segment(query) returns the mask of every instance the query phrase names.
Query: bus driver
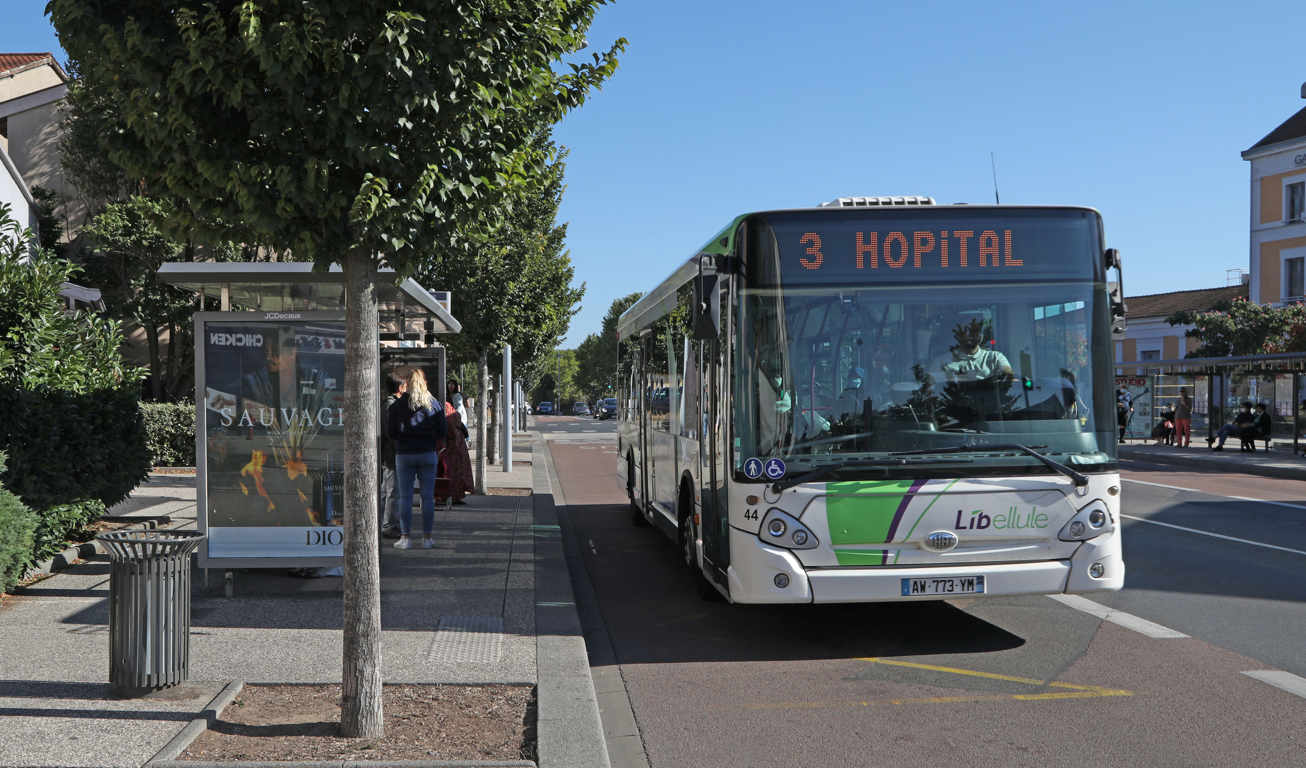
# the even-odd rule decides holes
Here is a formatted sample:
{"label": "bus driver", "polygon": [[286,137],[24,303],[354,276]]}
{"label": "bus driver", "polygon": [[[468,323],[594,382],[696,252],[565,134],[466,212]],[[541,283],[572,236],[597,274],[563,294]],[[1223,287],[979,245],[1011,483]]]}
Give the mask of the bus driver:
{"label": "bus driver", "polygon": [[935,359],[931,365],[931,370],[941,371],[949,382],[970,382],[987,380],[1002,375],[1013,376],[1014,372],[1007,358],[1000,352],[982,347],[987,334],[983,319],[975,318],[966,323],[958,324],[953,331],[956,346],[951,347],[948,352]]}

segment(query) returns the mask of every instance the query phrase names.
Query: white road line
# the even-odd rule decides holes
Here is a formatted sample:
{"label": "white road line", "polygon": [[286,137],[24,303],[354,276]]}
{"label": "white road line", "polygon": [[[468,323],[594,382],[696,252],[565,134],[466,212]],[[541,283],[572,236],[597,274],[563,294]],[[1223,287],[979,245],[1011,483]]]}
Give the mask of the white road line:
{"label": "white road line", "polygon": [[1300,697],[1306,698],[1306,679],[1285,671],[1275,670],[1242,671],[1243,674]]}
{"label": "white road line", "polygon": [[1069,607],[1089,614],[1152,638],[1159,639],[1182,639],[1190,636],[1136,616],[1109,608],[1079,595],[1047,595],[1052,599]]}
{"label": "white road line", "polygon": [[1122,478],[1123,481],[1138,484],[1175,490],[1198,493],[1266,504],[1301,510],[1306,510],[1306,506],[1283,502],[1222,494],[1190,488],[1162,484],[1126,478]]}
{"label": "white road line", "polygon": [[1301,555],[1306,555],[1306,551],[1292,549],[1210,532],[1200,530],[1157,521],[1146,518],[1129,515],[1121,513],[1121,517],[1192,533],[1236,542]]}

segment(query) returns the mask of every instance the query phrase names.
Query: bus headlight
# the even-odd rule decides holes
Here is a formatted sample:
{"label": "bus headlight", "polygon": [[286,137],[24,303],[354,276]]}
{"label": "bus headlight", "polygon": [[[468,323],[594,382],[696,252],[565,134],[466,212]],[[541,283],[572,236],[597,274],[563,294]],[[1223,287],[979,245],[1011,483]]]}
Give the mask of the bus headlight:
{"label": "bus headlight", "polygon": [[1109,532],[1114,529],[1111,518],[1105,505],[1100,501],[1094,501],[1078,512],[1060,531],[1058,538],[1063,541],[1081,541],[1088,540]]}
{"label": "bus headlight", "polygon": [[819,544],[819,540],[811,531],[796,518],[776,508],[771,508],[762,521],[761,529],[758,535],[762,541],[775,546],[793,550],[816,548]]}

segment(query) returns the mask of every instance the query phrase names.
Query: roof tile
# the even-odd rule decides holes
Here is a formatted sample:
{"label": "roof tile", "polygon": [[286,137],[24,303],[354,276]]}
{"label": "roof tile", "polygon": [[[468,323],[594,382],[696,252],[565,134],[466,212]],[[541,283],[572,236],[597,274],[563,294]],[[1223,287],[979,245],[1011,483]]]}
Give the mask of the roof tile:
{"label": "roof tile", "polygon": [[1254,145],[1249,149],[1255,149],[1260,147],[1300,138],[1306,137],[1306,108],[1303,108],[1289,118]]}
{"label": "roof tile", "polygon": [[53,54],[49,52],[42,53],[0,53],[0,75],[1,75],[11,70],[20,68],[47,59],[53,60]]}
{"label": "roof tile", "polygon": [[1128,317],[1135,318],[1160,316],[1165,317],[1180,311],[1209,311],[1216,301],[1248,297],[1248,285],[1242,285],[1224,287],[1192,290],[1150,295],[1126,297],[1125,302],[1128,309]]}

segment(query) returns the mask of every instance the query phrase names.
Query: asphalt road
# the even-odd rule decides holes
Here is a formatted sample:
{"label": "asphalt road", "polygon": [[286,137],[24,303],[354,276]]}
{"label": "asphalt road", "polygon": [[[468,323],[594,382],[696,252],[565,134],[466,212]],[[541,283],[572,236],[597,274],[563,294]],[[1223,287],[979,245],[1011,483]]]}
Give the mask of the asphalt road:
{"label": "asphalt road", "polygon": [[[1223,497],[1295,496],[1291,483],[1257,478],[1187,479],[1170,467],[1130,465],[1125,486],[1127,581],[1125,591],[1092,599],[1163,626],[1116,618],[1148,633],[1167,628],[1192,637],[1161,639],[1044,597],[844,606],[748,606],[698,600],[673,543],[651,528],[634,528],[616,471],[615,424],[556,417],[538,419],[588,582],[577,585],[578,607],[591,619],[587,633],[600,694],[614,768],[633,766],[1180,766],[1306,765],[1306,699],[1242,673],[1281,669],[1306,676],[1305,556],[1169,527],[1160,523],[1306,552],[1306,492],[1295,506],[1279,506]],[[1173,490],[1142,482],[1194,489]]]}

